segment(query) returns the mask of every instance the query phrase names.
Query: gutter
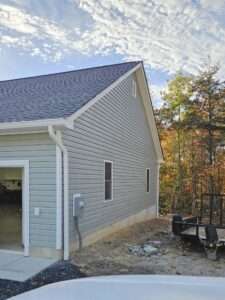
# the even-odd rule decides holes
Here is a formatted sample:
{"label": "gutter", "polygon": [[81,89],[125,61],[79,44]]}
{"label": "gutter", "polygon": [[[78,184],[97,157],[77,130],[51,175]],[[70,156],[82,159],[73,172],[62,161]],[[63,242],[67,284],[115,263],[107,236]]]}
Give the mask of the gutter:
{"label": "gutter", "polygon": [[29,129],[33,129],[33,130],[38,128],[39,129],[50,126],[65,127],[72,129],[73,127],[73,122],[64,118],[59,118],[57,119],[45,119],[28,121],[8,122],[0,123],[0,130],[16,130],[21,129],[25,130]]}
{"label": "gutter", "polygon": [[60,149],[62,153],[63,161],[63,178],[61,183],[63,188],[63,217],[64,217],[63,224],[63,256],[64,260],[68,260],[69,258],[69,189],[68,168],[68,151],[64,144],[63,143],[60,135],[56,133],[52,125],[49,125],[48,128],[49,137],[51,138]]}

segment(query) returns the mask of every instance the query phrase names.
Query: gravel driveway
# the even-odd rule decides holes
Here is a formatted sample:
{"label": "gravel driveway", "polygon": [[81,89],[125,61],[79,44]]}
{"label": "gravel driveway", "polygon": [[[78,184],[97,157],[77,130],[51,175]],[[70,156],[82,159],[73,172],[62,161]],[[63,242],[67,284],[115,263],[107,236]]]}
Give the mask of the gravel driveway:
{"label": "gravel driveway", "polygon": [[45,270],[40,273],[34,277],[22,283],[8,280],[0,280],[0,300],[4,300],[16,295],[32,289],[40,287],[47,284],[59,281],[71,279],[84,277],[84,273],[83,275],[76,266],[68,262],[59,262]]}

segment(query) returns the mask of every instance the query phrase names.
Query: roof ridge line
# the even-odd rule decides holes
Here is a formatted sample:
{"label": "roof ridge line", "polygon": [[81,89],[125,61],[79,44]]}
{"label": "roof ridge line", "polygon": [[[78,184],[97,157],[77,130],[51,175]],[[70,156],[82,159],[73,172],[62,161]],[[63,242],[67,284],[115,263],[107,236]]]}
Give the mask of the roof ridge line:
{"label": "roof ridge line", "polygon": [[81,71],[89,70],[94,69],[98,69],[106,67],[116,66],[121,65],[134,63],[138,64],[144,62],[140,60],[141,61],[131,61],[118,63],[106,65],[97,66],[93,67],[90,67],[73,70],[66,71],[60,72],[51,73],[38,75],[31,76],[18,78],[4,80],[0,80],[0,84],[10,82],[23,80],[30,79],[40,78],[50,76],[65,74],[78,72]]}

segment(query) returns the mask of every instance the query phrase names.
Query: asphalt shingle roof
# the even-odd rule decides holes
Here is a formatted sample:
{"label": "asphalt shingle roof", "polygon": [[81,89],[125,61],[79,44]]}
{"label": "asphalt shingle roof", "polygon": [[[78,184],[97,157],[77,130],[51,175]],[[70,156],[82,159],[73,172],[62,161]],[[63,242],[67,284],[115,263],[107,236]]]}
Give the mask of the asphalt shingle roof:
{"label": "asphalt shingle roof", "polygon": [[0,82],[0,123],[9,122],[15,122],[37,120],[46,119],[65,118],[71,115],[78,110],[94,97],[104,90],[124,74],[136,66],[140,62],[130,62],[125,63],[79,70],[47,75],[3,81]]}

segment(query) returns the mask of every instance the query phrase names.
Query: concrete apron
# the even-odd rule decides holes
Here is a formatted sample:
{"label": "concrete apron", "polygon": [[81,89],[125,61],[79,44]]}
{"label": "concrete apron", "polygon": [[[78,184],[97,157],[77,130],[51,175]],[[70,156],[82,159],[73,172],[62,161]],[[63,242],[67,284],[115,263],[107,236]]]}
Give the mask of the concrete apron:
{"label": "concrete apron", "polygon": [[41,271],[47,268],[51,265],[57,261],[53,259],[40,258],[36,257],[25,257],[21,254],[6,252],[2,250],[0,252],[0,279],[4,279],[16,281],[23,282],[34,276]]}

